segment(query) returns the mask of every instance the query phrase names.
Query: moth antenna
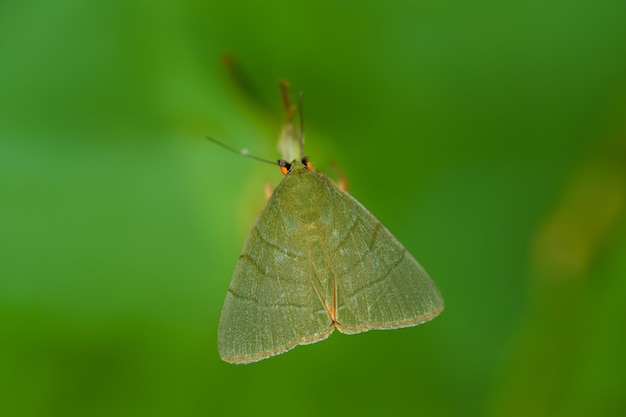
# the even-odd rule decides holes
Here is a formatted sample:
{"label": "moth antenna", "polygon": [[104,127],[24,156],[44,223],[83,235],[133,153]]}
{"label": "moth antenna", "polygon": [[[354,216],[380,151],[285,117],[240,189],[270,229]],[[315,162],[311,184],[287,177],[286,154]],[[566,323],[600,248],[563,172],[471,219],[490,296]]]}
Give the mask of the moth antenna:
{"label": "moth antenna", "polygon": [[271,164],[276,165],[276,161],[271,161],[248,153],[247,149],[237,150],[229,146],[222,142],[210,137],[205,137],[210,141],[234,153],[262,162]]}
{"label": "moth antenna", "polygon": [[304,158],[304,141],[303,118],[303,93],[301,90],[299,93],[299,100],[298,104],[299,110],[299,139],[300,155],[300,159]]}

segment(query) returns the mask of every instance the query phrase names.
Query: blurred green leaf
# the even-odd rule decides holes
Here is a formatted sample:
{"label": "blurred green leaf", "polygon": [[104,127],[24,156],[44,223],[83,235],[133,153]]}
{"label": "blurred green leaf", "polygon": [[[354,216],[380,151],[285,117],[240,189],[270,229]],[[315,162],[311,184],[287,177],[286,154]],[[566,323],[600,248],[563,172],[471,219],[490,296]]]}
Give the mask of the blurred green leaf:
{"label": "blurred green leaf", "polygon": [[[142,2],[8,1],[0,3],[0,414],[13,416],[268,415],[542,415],[614,416],[625,415],[623,346],[625,247],[623,168],[626,55],[622,52],[626,34],[624,4],[533,0],[521,3],[476,2],[232,1]],[[435,321],[419,328],[332,338],[250,366],[232,366],[219,361],[216,344],[217,321],[232,271],[247,231],[264,202],[264,182],[278,183],[279,170],[227,153],[203,139],[208,135],[273,160],[282,117],[277,82],[284,76],[305,95],[306,149],[314,165],[332,175],[333,159],[347,173],[350,192],[381,220],[427,269],[443,293],[447,310]],[[222,61],[225,55],[235,59],[248,88],[239,89]]]}

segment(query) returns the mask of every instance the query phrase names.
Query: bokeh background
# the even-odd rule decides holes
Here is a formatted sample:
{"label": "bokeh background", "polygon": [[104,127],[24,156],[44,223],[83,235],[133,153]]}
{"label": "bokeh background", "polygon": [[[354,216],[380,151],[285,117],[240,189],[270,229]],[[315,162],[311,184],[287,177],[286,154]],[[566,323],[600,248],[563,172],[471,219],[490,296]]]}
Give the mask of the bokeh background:
{"label": "bokeh background", "polygon": [[[107,1],[0,1],[0,416],[308,416],[331,415],[518,416],[626,416],[626,3],[622,1],[306,1]],[[305,94],[306,151],[316,166],[332,175],[335,160],[349,179],[349,191],[380,219],[429,271],[444,295],[447,309],[436,320],[416,328],[347,336],[336,333],[324,341],[252,365],[236,366],[220,361],[216,346],[217,322],[232,272],[247,232],[264,202],[264,183],[278,184],[279,169],[228,153],[205,139],[207,135],[273,160],[282,117],[277,80],[284,77]]]}

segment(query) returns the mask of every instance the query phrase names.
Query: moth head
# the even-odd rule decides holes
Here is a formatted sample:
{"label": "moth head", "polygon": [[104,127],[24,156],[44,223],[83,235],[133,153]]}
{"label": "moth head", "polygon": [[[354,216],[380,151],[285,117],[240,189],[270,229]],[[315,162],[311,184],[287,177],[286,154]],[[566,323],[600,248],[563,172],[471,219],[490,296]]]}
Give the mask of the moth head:
{"label": "moth head", "polygon": [[278,164],[283,174],[286,175],[291,172],[293,168],[299,167],[303,169],[309,170],[313,169],[312,165],[309,161],[308,157],[304,157],[299,161],[296,159],[289,163],[285,160],[278,160]]}

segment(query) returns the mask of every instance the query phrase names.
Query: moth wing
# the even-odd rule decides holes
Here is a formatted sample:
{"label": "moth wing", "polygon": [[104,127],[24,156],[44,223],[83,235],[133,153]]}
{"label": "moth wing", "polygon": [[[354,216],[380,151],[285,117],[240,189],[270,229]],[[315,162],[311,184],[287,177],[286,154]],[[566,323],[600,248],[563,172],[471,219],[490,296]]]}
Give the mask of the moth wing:
{"label": "moth wing", "polygon": [[333,240],[329,241],[331,258],[329,262],[333,269],[337,287],[337,329],[344,333],[356,333],[374,329],[391,329],[418,325],[434,318],[443,310],[443,301],[438,289],[428,274],[396,238],[366,209],[350,195],[334,187],[333,208],[335,227],[343,231]]}
{"label": "moth wing", "polygon": [[234,363],[249,363],[282,353],[300,344],[312,343],[327,338],[333,329],[332,321],[311,284],[309,257],[303,247],[294,243],[293,232],[294,225],[282,214],[279,205],[274,203],[275,192],[250,231],[236,266],[220,318],[218,334],[218,350],[223,360]]}

